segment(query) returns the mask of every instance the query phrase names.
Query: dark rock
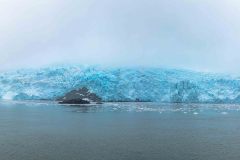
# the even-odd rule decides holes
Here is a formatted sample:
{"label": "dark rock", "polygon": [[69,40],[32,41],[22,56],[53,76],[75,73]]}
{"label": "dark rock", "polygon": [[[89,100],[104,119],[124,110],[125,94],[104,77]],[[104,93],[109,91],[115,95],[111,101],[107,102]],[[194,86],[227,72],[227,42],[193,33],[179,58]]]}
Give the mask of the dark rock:
{"label": "dark rock", "polygon": [[65,100],[58,102],[61,104],[90,104],[90,102],[85,100],[79,99],[74,99],[70,100]]}
{"label": "dark rock", "polygon": [[144,100],[137,98],[136,97],[135,102],[152,102],[149,100]]}
{"label": "dark rock", "polygon": [[57,101],[61,101],[58,103],[63,104],[89,104],[94,102],[100,104],[102,100],[101,99],[101,98],[94,93],[92,93],[85,87],[79,89],[78,90],[74,90],[65,94],[64,96],[57,99]]}

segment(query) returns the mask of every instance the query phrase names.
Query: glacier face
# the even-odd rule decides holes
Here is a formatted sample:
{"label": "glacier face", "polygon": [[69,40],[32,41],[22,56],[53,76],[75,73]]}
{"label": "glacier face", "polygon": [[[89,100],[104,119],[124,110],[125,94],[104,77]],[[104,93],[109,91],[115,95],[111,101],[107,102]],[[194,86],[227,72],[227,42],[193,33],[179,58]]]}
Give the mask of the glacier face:
{"label": "glacier face", "polygon": [[54,66],[46,68],[36,69],[27,69],[0,73],[0,99],[21,100],[37,100],[42,99],[53,100],[76,88],[86,87],[106,101],[134,101],[137,99],[143,101],[172,102],[192,102],[227,103],[236,103],[240,102],[240,79],[227,76],[180,70],[152,68],[116,68],[98,67],[75,65],[64,65],[62,66]]}

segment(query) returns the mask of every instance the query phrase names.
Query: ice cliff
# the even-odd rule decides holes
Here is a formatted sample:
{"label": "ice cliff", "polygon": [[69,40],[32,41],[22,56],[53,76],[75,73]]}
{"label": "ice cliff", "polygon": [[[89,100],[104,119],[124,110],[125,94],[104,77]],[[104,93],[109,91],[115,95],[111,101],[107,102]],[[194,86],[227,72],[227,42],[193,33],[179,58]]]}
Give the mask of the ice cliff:
{"label": "ice cliff", "polygon": [[0,99],[23,100],[28,100],[43,99],[52,100],[57,98],[74,89],[85,87],[98,95],[105,101],[133,101],[137,100],[144,101],[171,102],[192,102],[227,103],[236,103],[240,102],[240,79],[224,75],[210,74],[190,71],[169,69],[149,68],[118,68],[96,67],[86,67],[78,65],[66,65],[62,66],[52,66],[48,68],[34,69],[27,69],[0,73]]}

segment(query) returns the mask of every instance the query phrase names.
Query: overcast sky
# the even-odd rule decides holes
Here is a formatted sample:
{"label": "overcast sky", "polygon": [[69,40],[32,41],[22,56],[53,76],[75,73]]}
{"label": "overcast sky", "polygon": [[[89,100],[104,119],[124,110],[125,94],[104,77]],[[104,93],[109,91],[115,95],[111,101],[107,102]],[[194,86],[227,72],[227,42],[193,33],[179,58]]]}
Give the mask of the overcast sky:
{"label": "overcast sky", "polygon": [[96,64],[126,66],[154,66],[180,68],[202,71],[236,73],[240,73],[240,4],[239,0],[0,0],[0,70],[24,67],[38,67],[51,64],[62,63]]}

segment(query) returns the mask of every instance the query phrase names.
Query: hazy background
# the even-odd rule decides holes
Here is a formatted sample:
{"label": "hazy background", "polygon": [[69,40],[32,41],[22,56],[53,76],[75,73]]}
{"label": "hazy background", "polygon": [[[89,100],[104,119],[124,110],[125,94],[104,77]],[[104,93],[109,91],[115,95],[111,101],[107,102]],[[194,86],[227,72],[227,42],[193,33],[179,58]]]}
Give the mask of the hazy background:
{"label": "hazy background", "polygon": [[128,66],[158,66],[175,67],[202,71],[235,73],[240,74],[240,8],[240,2],[237,0],[0,0],[0,70],[13,69],[21,67],[37,67],[57,63],[69,63],[92,64]]}

